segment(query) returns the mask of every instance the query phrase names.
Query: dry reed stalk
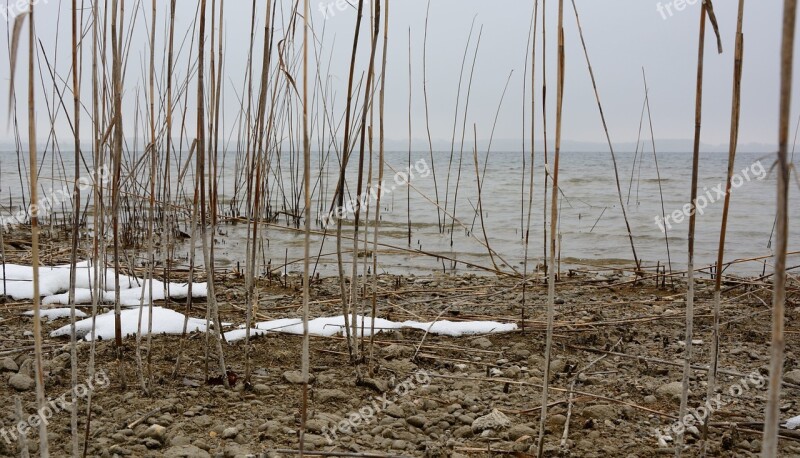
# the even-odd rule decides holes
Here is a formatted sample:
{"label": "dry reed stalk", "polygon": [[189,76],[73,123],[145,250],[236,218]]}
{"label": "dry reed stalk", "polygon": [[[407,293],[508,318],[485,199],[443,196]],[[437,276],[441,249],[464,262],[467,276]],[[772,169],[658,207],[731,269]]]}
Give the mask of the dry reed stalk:
{"label": "dry reed stalk", "polygon": [[[699,166],[701,131],[704,64],[705,37],[707,14],[707,2],[704,1],[701,8],[698,47],[698,56],[696,88],[695,123],[690,204],[691,208],[688,232],[688,245],[687,278],[688,288],[686,302],[685,357],[683,371],[679,418],[684,418],[688,407],[689,387],[693,349],[694,301],[695,292],[694,265],[697,190],[699,177]],[[683,451],[684,439],[682,434],[676,439],[675,456],[680,457]]]}
{"label": "dry reed stalk", "polygon": [[[666,213],[662,183],[656,150],[655,139],[652,117],[650,106],[648,85],[645,71],[642,67],[642,71],[645,93],[645,102],[647,109],[653,154],[659,188],[659,193],[662,212],[662,219],[666,219]],[[672,273],[671,254],[669,244],[668,228],[665,225],[664,229],[669,271],[670,273],[670,281],[673,282]]]}
{"label": "dry reed stalk", "polygon": [[453,204],[453,211],[451,219],[450,240],[450,246],[453,247],[454,229],[456,219],[458,198],[462,169],[465,139],[467,126],[467,119],[469,111],[469,107],[471,96],[471,91],[477,60],[478,52],[480,48],[483,26],[479,30],[477,41],[475,49],[467,87],[467,92],[462,125],[462,133],[460,145],[458,168]]}
{"label": "dry reed stalk", "polygon": [[122,387],[126,387],[126,378],[122,360],[121,300],[120,281],[120,254],[119,219],[121,176],[122,148],[123,144],[122,109],[122,85],[121,42],[122,32],[118,32],[118,17],[124,16],[124,0],[112,0],[111,36],[112,46],[112,84],[114,124],[113,130],[112,163],[114,168],[112,186],[112,218],[114,270],[115,306],[115,339],[116,361],[120,376]]}
{"label": "dry reed stalk", "polygon": [[565,73],[565,64],[563,4],[564,0],[559,0],[558,29],[558,72],[556,106],[556,136],[552,177],[553,183],[553,190],[551,206],[549,263],[548,278],[547,325],[545,349],[545,363],[543,379],[542,402],[537,449],[538,458],[542,458],[544,454],[544,439],[549,390],[550,364],[552,357],[552,348],[555,311],[555,290],[556,274],[555,270],[556,236],[558,217],[558,182],[563,112],[563,104]]}
{"label": "dry reed stalk", "polygon": [[[206,341],[206,346],[208,350],[208,339],[212,331],[208,330],[209,317],[213,321],[215,339],[219,369],[224,386],[230,389],[230,385],[226,373],[227,369],[222,344],[222,332],[215,292],[215,273],[209,243],[208,220],[205,189],[206,189],[205,171],[206,157],[206,145],[205,106],[204,93],[205,89],[204,70],[205,48],[206,12],[206,0],[201,0],[200,13],[200,22],[198,44],[197,123],[197,167],[196,172],[199,176],[200,216],[200,221],[203,255],[207,279],[208,294]],[[210,358],[206,357],[206,367]],[[213,244],[213,231],[210,238]],[[208,377],[208,372],[206,368],[206,377]],[[212,15],[216,14],[212,10]]]}
{"label": "dry reed stalk", "polygon": [[620,205],[623,215],[632,252],[637,269],[637,274],[642,274],[640,261],[637,255],[631,228],[627,213],[626,206],[623,200],[617,163],[613,145],[609,133],[604,111],[603,110],[592,65],[591,64],[575,0],[572,0],[573,9],[575,14],[577,26],[588,69],[591,79],[595,97],[601,118],[606,138],[611,155],[614,171],[615,181]]}
{"label": "dry reed stalk", "polygon": [[[94,223],[100,230],[94,230],[92,244],[92,266],[94,277],[91,283],[92,293],[92,318],[90,352],[87,375],[91,380],[95,374],[95,359],[96,345],[95,332],[97,312],[99,303],[100,281],[100,239],[104,231],[104,225],[102,187],[96,181],[92,187],[94,200]],[[99,9],[98,2],[93,2],[92,9],[92,115],[94,120],[93,125],[93,152],[95,176],[98,176],[104,155],[101,149],[103,144],[100,139],[104,120],[100,118],[99,99],[99,77],[98,73],[99,37]],[[86,424],[83,442],[83,457],[87,455],[91,426],[93,393],[91,389],[87,394],[86,411]]]}
{"label": "dry reed stalk", "polygon": [[[389,0],[385,0],[384,17],[383,42],[381,77],[381,83],[379,97],[379,160],[378,183],[382,183],[384,175],[384,162],[385,158],[384,154],[385,130],[385,89],[388,43],[389,9]],[[372,268],[373,272],[372,283],[372,302],[369,350],[368,367],[368,374],[372,375],[374,356],[375,330],[375,321],[377,314],[377,302],[378,280],[377,268],[378,248],[378,241],[380,225],[380,218],[382,191],[382,187],[379,187],[376,199],[375,224],[373,235],[373,261]]]}
{"label": "dry reed stalk", "polygon": [[[738,7],[736,39],[734,59],[733,81],[730,138],[725,198],[723,208],[716,267],[716,279],[714,287],[713,310],[713,330],[710,369],[708,373],[707,399],[711,399],[715,393],[719,360],[720,330],[719,322],[720,318],[721,292],[725,246],[731,197],[732,181],[738,142],[741,107],[741,85],[743,62],[744,36],[743,34],[744,0],[739,0]],[[701,456],[705,456],[706,452],[708,432],[708,425],[713,412],[708,412],[703,423],[701,445]]]}
{"label": "dry reed stalk", "polygon": [[[358,361],[357,328],[357,309],[359,288],[358,267],[358,248],[361,207],[360,202],[365,201],[363,189],[363,179],[366,133],[367,116],[371,102],[372,79],[374,75],[374,66],[380,27],[380,0],[375,0],[375,7],[376,15],[374,23],[374,28],[371,39],[371,50],[367,76],[361,122],[357,190],[356,196],[359,203],[355,208],[354,217],[352,272],[350,287],[351,289],[352,331],[354,354]],[[360,372],[357,365],[356,373],[360,378]]]}
{"label": "dry reed stalk", "polygon": [[[32,202],[31,227],[31,259],[33,274],[33,304],[34,314],[33,318],[35,377],[35,384],[37,405],[40,410],[46,407],[46,401],[44,379],[40,309],[41,305],[39,275],[39,238],[38,209],[35,205],[38,201],[38,179],[36,167],[37,161],[37,145],[35,115],[35,75],[34,64],[35,42],[35,21],[34,4],[30,1],[28,19],[29,23],[28,44],[28,130],[30,173],[30,188],[29,193]],[[49,446],[46,422],[39,422],[39,441],[40,457],[45,458],[49,457]]]}
{"label": "dry reed stalk", "polygon": [[[411,29],[409,26],[408,33],[408,116],[408,140],[407,163],[408,170],[410,170],[411,165],[412,143],[412,97],[413,93],[412,86],[412,44]],[[407,243],[410,248],[411,246],[411,226],[410,203],[410,187],[406,186],[407,194]]]}
{"label": "dry reed stalk", "polygon": [[[451,149],[448,164],[448,171],[446,180],[444,210],[446,213],[449,207],[450,181],[455,148],[455,138],[457,130],[457,123],[461,97],[461,92],[463,81],[464,71],[468,54],[469,48],[474,30],[475,18],[473,18],[463,56],[459,76],[459,81],[457,89],[456,102],[454,113],[454,118],[451,142]],[[442,228],[442,233],[444,233],[445,222]]]}
{"label": "dry reed stalk", "polygon": [[548,267],[547,249],[548,241],[547,215],[548,201],[549,157],[547,127],[547,26],[547,14],[546,0],[542,0],[542,112],[543,134],[544,172],[543,185],[544,183],[543,204],[543,218],[542,222],[543,234],[543,252],[542,261],[546,276]]}
{"label": "dry reed stalk", "polygon": [[300,436],[299,441],[299,456],[304,457],[304,437],[306,426],[308,406],[309,371],[310,358],[309,351],[309,324],[310,280],[310,245],[311,223],[311,156],[309,134],[308,109],[308,57],[309,25],[309,0],[304,0],[303,19],[303,89],[302,94],[303,122],[304,178],[303,183],[304,187],[305,213],[303,282],[303,313],[302,374],[303,381]]}
{"label": "dry reed stalk", "polygon": [[[532,31],[531,64],[531,142],[530,165],[530,181],[528,193],[528,200],[527,223],[524,234],[524,242],[523,279],[521,313],[521,327],[524,332],[525,329],[525,320],[526,294],[528,274],[528,262],[530,235],[530,231],[532,219],[534,188],[535,154],[535,98],[536,50],[536,39],[538,23],[538,0],[534,0],[534,6]],[[524,175],[523,177],[523,186],[524,184]]]}
{"label": "dry reed stalk", "polygon": [[72,454],[77,457],[79,453],[78,420],[78,398],[74,389],[78,383],[77,360],[75,298],[77,255],[78,247],[80,216],[80,190],[78,184],[80,169],[81,150],[80,139],[80,79],[78,63],[78,41],[79,27],[77,15],[78,5],[76,0],[72,0],[71,23],[72,72],[73,110],[74,168],[73,207],[73,219],[71,239],[70,274],[68,296],[68,302],[70,306],[70,352],[71,366],[70,375],[72,390],[71,400],[73,404],[71,411],[70,419]]}
{"label": "dry reed stalk", "polygon": [[777,167],[778,182],[777,187],[777,218],[774,281],[770,372],[762,450],[762,458],[778,456],[778,435],[780,415],[780,390],[784,360],[784,351],[785,343],[784,328],[786,292],[786,265],[789,231],[789,212],[788,201],[791,166],[788,161],[788,149],[795,39],[797,8],[797,0],[784,0],[783,29],[781,56],[781,69],[780,112]]}
{"label": "dry reed stalk", "polygon": [[435,169],[435,162],[433,152],[432,137],[430,127],[429,107],[427,85],[427,48],[428,26],[431,0],[428,0],[426,11],[425,24],[423,43],[423,94],[425,110],[426,127],[429,149],[429,155],[435,195],[437,206],[437,220],[440,233],[443,231],[443,222],[441,212],[439,205],[439,192]]}
{"label": "dry reed stalk", "polygon": [[[363,0],[359,0],[352,50],[348,80],[347,100],[345,118],[344,142],[338,183],[335,195],[335,204],[331,209],[344,207],[344,195],[345,175],[350,153],[351,116],[353,89],[353,83],[358,46],[363,10]],[[356,337],[351,335],[349,316],[348,294],[345,282],[342,249],[342,219],[337,219],[336,241],[337,265],[339,274],[340,288],[344,321],[351,361],[355,363],[357,349],[353,347]]]}

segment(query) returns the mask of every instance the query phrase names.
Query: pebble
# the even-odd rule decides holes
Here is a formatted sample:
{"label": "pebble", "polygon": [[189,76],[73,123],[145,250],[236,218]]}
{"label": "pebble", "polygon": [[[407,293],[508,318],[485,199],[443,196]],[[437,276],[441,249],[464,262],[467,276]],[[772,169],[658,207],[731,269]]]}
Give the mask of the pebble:
{"label": "pebble", "polygon": [[800,369],[796,369],[786,373],[784,376],[784,380],[790,383],[795,384],[800,384]]}
{"label": "pebble", "polygon": [[[304,384],[303,376],[301,371],[287,371],[283,373],[283,378],[288,382],[292,384]],[[313,383],[315,379],[314,374],[309,374],[309,383]]]}
{"label": "pebble", "polygon": [[161,443],[165,442],[166,432],[166,428],[158,424],[154,424],[149,427],[139,435],[141,436],[139,437],[155,439]]}
{"label": "pebble", "polygon": [[473,432],[478,433],[488,430],[499,430],[507,428],[511,425],[511,422],[507,416],[495,408],[492,412],[486,415],[475,419],[471,426]]}
{"label": "pebble", "polygon": [[406,419],[407,422],[412,426],[422,429],[429,423],[429,420],[425,417],[420,415],[418,416],[412,416]]}
{"label": "pebble", "polygon": [[231,439],[235,438],[238,434],[238,429],[234,427],[230,427],[223,430],[222,435],[221,435],[223,439]]}
{"label": "pebble", "polygon": [[174,446],[166,450],[163,456],[166,458],[210,458],[211,456],[208,452],[194,445],[182,445],[180,446]]}
{"label": "pebble", "polygon": [[27,391],[33,388],[34,384],[34,380],[30,377],[21,373],[12,375],[9,379],[9,385],[18,391]]}
{"label": "pebble", "polygon": [[0,370],[4,371],[17,372],[19,368],[15,361],[9,357],[4,357],[0,363]]}
{"label": "pebble", "polygon": [[494,345],[492,343],[488,338],[482,337],[472,341],[472,344],[476,347],[478,347],[484,349],[490,348]]}
{"label": "pebble", "polygon": [[681,397],[682,393],[682,382],[674,382],[663,385],[656,390],[656,396],[663,398],[669,399],[675,401],[675,400],[679,401]]}

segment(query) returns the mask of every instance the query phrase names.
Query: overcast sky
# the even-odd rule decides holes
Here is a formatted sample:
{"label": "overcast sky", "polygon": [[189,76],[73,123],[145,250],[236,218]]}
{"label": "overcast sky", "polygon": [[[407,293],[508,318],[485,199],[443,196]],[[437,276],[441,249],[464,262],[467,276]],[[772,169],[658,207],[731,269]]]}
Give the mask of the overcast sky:
{"label": "overcast sky", "polygon": [[[647,71],[656,137],[661,140],[689,140],[693,134],[700,1],[677,11],[674,0],[576,0],[612,138],[618,144],[636,141],[644,94],[641,68]],[[428,44],[428,87],[432,137],[449,143],[452,133],[461,63],[473,19],[475,26],[466,69],[470,68],[479,31],[481,35],[467,116],[467,139],[475,123],[481,143],[488,139],[507,79],[511,76],[494,135],[502,146],[520,144],[523,136],[523,108],[529,118],[529,102],[523,101],[523,83],[534,0],[476,1],[472,0],[433,0],[430,9]],[[775,0],[750,1],[746,4],[741,143],[775,145],[777,136],[780,37],[783,1]],[[412,138],[426,138],[422,85],[422,54],[427,0],[395,0],[391,2],[386,105],[387,137],[400,145],[408,139],[409,33],[411,42]],[[710,145],[726,145],[729,134],[736,1],[716,1],[715,6],[725,50],[718,56],[710,26],[706,49],[703,142]],[[604,136],[571,4],[565,1],[566,80],[563,136],[567,141],[603,143]],[[316,37],[320,38],[325,69],[330,58],[330,81],[337,94],[335,107],[338,117],[343,112],[350,52],[356,15],[354,7],[338,9],[335,1],[311,0]],[[245,77],[252,2],[244,0],[225,1],[225,93],[223,110],[227,137],[233,131]],[[150,2],[135,12],[135,0],[126,0],[126,22],[130,24],[135,13],[136,23],[130,39],[124,95],[126,136],[132,136],[136,103],[144,103]],[[36,30],[58,81],[69,79],[70,1],[38,0]],[[555,109],[557,0],[547,2],[547,65],[549,93],[549,136],[553,135]],[[45,138],[50,123],[45,94],[53,102],[53,87],[43,54],[39,53],[38,69],[45,73],[37,83],[39,138]],[[0,61],[2,121],[0,143],[13,139],[6,113],[9,64],[6,52]],[[192,29],[198,1],[178,0],[177,43]],[[536,55],[537,120],[541,120],[542,27],[538,30]],[[83,102],[90,105],[90,34],[84,55]],[[62,144],[69,145],[69,125],[62,111],[56,114],[55,130]],[[157,49],[163,49],[167,1],[159,1]],[[357,65],[357,78],[368,64],[368,39],[366,26]],[[24,101],[27,61],[23,56],[18,71],[17,95]],[[186,78],[187,50],[182,51],[175,78]],[[464,77],[458,123],[460,132],[469,74]],[[277,33],[282,35],[291,1],[278,1],[284,9]],[[795,90],[792,129],[797,118],[800,99]],[[2,20],[0,26],[6,50],[9,24]],[[263,0],[258,0],[258,28],[263,27]],[[20,115],[25,118],[25,103],[19,103]],[[541,124],[537,124],[537,139],[542,137]],[[66,106],[71,106],[71,94],[67,92]],[[193,116],[194,104],[189,102],[189,116]],[[157,55],[160,74],[163,55]],[[83,125],[88,129],[88,117],[84,114]],[[26,42],[20,52],[27,56]],[[88,9],[84,27],[89,27]],[[21,118],[22,132],[28,127]],[[13,8],[4,14],[13,17]]]}

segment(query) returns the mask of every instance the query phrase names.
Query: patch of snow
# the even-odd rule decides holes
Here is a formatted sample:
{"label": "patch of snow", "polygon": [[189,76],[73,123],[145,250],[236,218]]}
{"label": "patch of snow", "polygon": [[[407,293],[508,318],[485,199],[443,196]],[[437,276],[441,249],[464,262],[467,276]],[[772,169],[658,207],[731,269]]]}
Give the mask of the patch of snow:
{"label": "patch of snow", "polygon": [[[53,308],[49,309],[40,309],[40,316],[45,318],[49,321],[54,321],[61,318],[66,318],[70,317],[71,308]],[[76,309],[75,314],[76,318],[83,318],[87,316],[85,312]],[[23,315],[32,317],[35,313],[32,311],[28,311],[23,313]]]}
{"label": "patch of snow", "polygon": [[[473,322],[462,322],[440,321],[429,323],[418,322],[414,321],[396,322],[377,318],[375,322],[376,333],[388,330],[407,328],[419,329],[434,334],[456,337],[468,335],[511,332],[517,329],[517,325],[512,323],[486,322],[477,321]],[[273,332],[297,335],[302,335],[303,331],[302,320],[295,318],[291,319],[281,319],[257,323],[255,329],[251,329],[251,336],[262,335]],[[341,316],[318,318],[308,321],[310,335],[327,337],[344,334],[345,317]],[[362,337],[362,325],[363,327],[363,336],[371,336],[371,317],[357,316],[358,337]],[[245,328],[226,332],[225,337],[228,342],[234,342],[245,338]]]}
{"label": "patch of snow", "polygon": [[[185,316],[172,310],[160,307],[153,307],[152,333],[157,334],[182,334]],[[115,338],[115,320],[114,311],[96,316],[95,338],[105,340]],[[122,334],[126,336],[138,333],[140,308],[135,308],[121,311]],[[76,336],[91,342],[92,317],[76,322]],[[206,331],[205,319],[189,318],[187,332]],[[141,307],[141,327],[143,335],[147,335],[149,312],[149,307]],[[70,326],[68,325],[51,332],[51,337],[70,336]]]}
{"label": "patch of snow", "polygon": [[[67,291],[69,290],[71,269],[69,265],[39,268],[39,287],[43,305],[69,305]],[[5,264],[5,275],[0,268],[0,296],[9,296],[16,300],[33,300],[33,268],[28,266]],[[145,304],[149,304],[150,291],[149,281],[126,275],[120,275],[121,305],[128,306],[139,306],[143,296]],[[90,262],[86,261],[76,264],[76,304],[90,304],[92,300],[92,291],[94,275],[94,268]],[[115,280],[114,269],[103,269],[102,275],[106,276],[100,301],[106,303],[113,303],[115,299]],[[169,297],[176,299],[186,298],[188,294],[189,284],[169,283]],[[167,286],[164,282],[153,280],[153,301],[165,300]],[[207,283],[193,283],[192,288],[192,298],[207,298]]]}
{"label": "patch of snow", "polygon": [[793,430],[799,427],[800,427],[800,416],[796,416],[796,417],[791,418],[786,421],[784,426],[788,429]]}

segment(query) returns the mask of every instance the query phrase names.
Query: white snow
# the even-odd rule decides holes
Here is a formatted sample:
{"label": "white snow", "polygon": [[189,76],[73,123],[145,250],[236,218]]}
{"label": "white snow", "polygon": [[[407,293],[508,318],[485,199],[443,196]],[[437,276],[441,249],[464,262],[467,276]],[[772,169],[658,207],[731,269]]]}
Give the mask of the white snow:
{"label": "white snow", "polygon": [[[71,269],[69,265],[41,267],[39,273],[40,294],[43,298],[42,305],[69,305],[67,292],[70,284],[70,273]],[[16,300],[33,299],[33,267],[6,263],[4,272],[0,267],[0,295],[9,296]],[[125,275],[120,275],[121,305],[130,306],[139,306],[144,289],[144,303],[149,304],[150,290],[148,281]],[[91,304],[94,268],[90,262],[86,261],[76,264],[76,304]],[[105,280],[103,287],[101,302],[111,303],[115,301],[115,277],[113,269],[104,269]],[[180,299],[188,297],[188,284],[169,283],[170,298]],[[163,282],[153,280],[153,301],[164,300],[166,296],[166,286]],[[192,297],[202,298],[207,296],[207,283],[193,283],[192,288]]]}
{"label": "white snow", "polygon": [[[54,321],[61,318],[65,318],[70,317],[71,308],[53,308],[49,309],[40,309],[40,316],[45,318],[49,321]],[[87,316],[85,312],[76,309],[75,314],[76,318],[83,318]],[[35,313],[32,311],[28,311],[23,313],[23,315],[32,317]]]}
{"label": "white snow", "polygon": [[788,429],[793,430],[799,427],[800,427],[800,416],[796,416],[787,420],[786,421],[784,426]]}
{"label": "white snow", "polygon": [[[182,334],[185,317],[183,314],[161,307],[153,307],[152,333],[157,334]],[[95,338],[105,340],[113,339],[115,335],[115,322],[114,311],[96,316]],[[122,336],[134,335],[138,332],[140,307],[121,311]],[[87,318],[76,323],[76,336],[88,341],[92,340],[91,330],[93,318]],[[187,332],[202,331],[206,330],[204,319],[190,318],[188,322]],[[141,324],[142,334],[147,335],[149,312],[149,307],[141,307],[142,318]],[[70,336],[70,324],[51,332],[51,337]]]}
{"label": "white snow", "polygon": [[[512,323],[486,322],[477,321],[471,322],[462,322],[440,321],[427,323],[414,321],[396,322],[378,318],[375,322],[376,333],[391,329],[410,328],[426,331],[435,334],[455,337],[478,334],[504,333],[516,330],[518,325]],[[257,323],[255,329],[251,329],[251,336],[262,335],[272,332],[301,335],[303,331],[302,320],[298,319],[279,319],[271,321]],[[344,334],[344,317],[340,315],[332,317],[317,318],[309,321],[309,335],[328,337]],[[362,324],[364,336],[371,336],[371,317],[357,316],[358,330],[357,335],[362,337]],[[228,342],[234,342],[245,338],[245,328],[226,332],[225,337]]]}

